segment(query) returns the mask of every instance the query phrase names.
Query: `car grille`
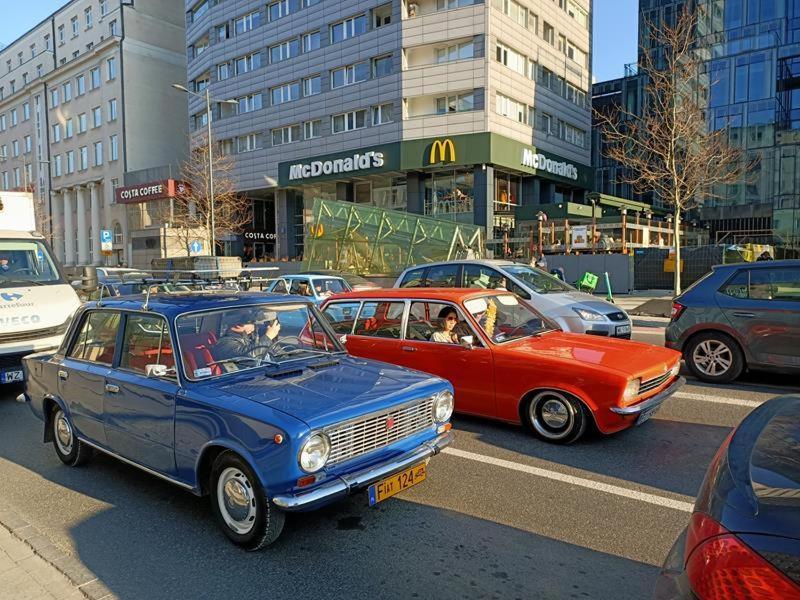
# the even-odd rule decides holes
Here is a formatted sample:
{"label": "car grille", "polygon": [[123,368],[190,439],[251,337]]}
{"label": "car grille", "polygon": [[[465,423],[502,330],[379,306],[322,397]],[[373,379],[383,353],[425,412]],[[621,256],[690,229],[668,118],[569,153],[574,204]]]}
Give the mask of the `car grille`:
{"label": "car grille", "polygon": [[331,452],[327,465],[333,465],[357,457],[399,441],[434,425],[432,397],[412,405],[373,414],[363,418],[334,426],[324,431],[331,441]]}
{"label": "car grille", "polygon": [[641,383],[639,393],[640,395],[648,392],[659,387],[666,381],[670,378],[672,372],[668,371],[662,375],[655,378],[644,381]]}
{"label": "car grille", "polygon": [[628,320],[627,315],[623,312],[613,312],[615,313],[611,313],[607,314],[607,317],[612,321],[624,321]]}
{"label": "car grille", "polygon": [[0,343],[5,343],[27,341],[51,337],[63,334],[65,329],[61,326],[55,326],[53,327],[35,330],[0,334]]}
{"label": "car grille", "polygon": [[21,367],[22,363],[22,358],[30,352],[23,352],[21,353],[4,354],[0,355],[0,369],[6,368]]}

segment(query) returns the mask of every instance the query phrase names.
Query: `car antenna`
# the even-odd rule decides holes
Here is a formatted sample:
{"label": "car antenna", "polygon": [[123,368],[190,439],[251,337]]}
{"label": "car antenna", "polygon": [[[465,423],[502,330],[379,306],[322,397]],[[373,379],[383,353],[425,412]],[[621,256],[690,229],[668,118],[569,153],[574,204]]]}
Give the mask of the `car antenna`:
{"label": "car antenna", "polygon": [[97,302],[97,307],[102,307],[103,292],[105,287],[101,285],[100,290],[100,295]]}
{"label": "car antenna", "polygon": [[151,285],[147,285],[146,299],[142,307],[143,312],[144,311],[148,311],[149,309],[149,303],[152,286]]}

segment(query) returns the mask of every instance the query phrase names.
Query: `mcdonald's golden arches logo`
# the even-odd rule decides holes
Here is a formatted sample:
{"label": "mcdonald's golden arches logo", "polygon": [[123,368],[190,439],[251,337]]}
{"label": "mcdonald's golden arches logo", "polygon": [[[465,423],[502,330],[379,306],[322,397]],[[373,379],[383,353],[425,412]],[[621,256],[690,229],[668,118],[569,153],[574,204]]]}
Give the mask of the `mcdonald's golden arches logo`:
{"label": "mcdonald's golden arches logo", "polygon": [[451,139],[448,138],[443,140],[435,140],[432,145],[429,158],[429,164],[433,164],[449,162],[456,162],[456,153],[454,144]]}

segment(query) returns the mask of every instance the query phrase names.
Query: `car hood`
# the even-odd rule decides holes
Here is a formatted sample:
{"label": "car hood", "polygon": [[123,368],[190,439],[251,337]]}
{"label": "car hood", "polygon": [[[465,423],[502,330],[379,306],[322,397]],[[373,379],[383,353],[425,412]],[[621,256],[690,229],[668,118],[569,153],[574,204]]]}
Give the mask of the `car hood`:
{"label": "car hood", "polygon": [[69,284],[57,285],[29,286],[9,287],[0,289],[0,332],[11,333],[42,329],[54,327],[64,324],[81,304],[77,295]]}
{"label": "car hood", "polygon": [[624,312],[622,309],[606,301],[597,298],[589,294],[577,291],[570,292],[556,292],[537,295],[542,301],[546,303],[550,306],[551,310],[557,310],[559,314],[565,314],[569,313],[568,316],[575,316],[571,311],[572,308],[582,308],[605,314]]}
{"label": "car hood", "polygon": [[384,363],[343,355],[339,355],[337,364],[315,368],[299,365],[297,370],[278,377],[261,374],[214,385],[220,393],[236,395],[281,411],[304,422],[313,429],[320,428],[365,414],[390,408],[399,404],[426,397],[445,389],[451,389],[448,383],[434,376]]}
{"label": "car hood", "polygon": [[559,359],[608,371],[614,371],[627,377],[640,377],[645,380],[661,375],[680,360],[680,353],[658,346],[627,340],[563,332],[548,332],[539,336],[529,337],[501,346],[510,351],[534,360],[544,357]]}

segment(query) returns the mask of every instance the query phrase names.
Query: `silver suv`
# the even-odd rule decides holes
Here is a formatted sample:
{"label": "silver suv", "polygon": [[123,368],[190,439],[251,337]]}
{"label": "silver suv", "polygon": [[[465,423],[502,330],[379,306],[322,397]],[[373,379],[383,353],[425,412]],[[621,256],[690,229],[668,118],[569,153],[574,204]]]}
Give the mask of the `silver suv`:
{"label": "silver suv", "polygon": [[631,320],[623,310],[611,303],[580,291],[545,272],[522,263],[500,260],[461,260],[426,264],[406,269],[395,282],[394,287],[463,287],[492,289],[503,288],[516,294],[525,300],[530,306],[555,322],[565,331],[629,339],[631,335]]}

